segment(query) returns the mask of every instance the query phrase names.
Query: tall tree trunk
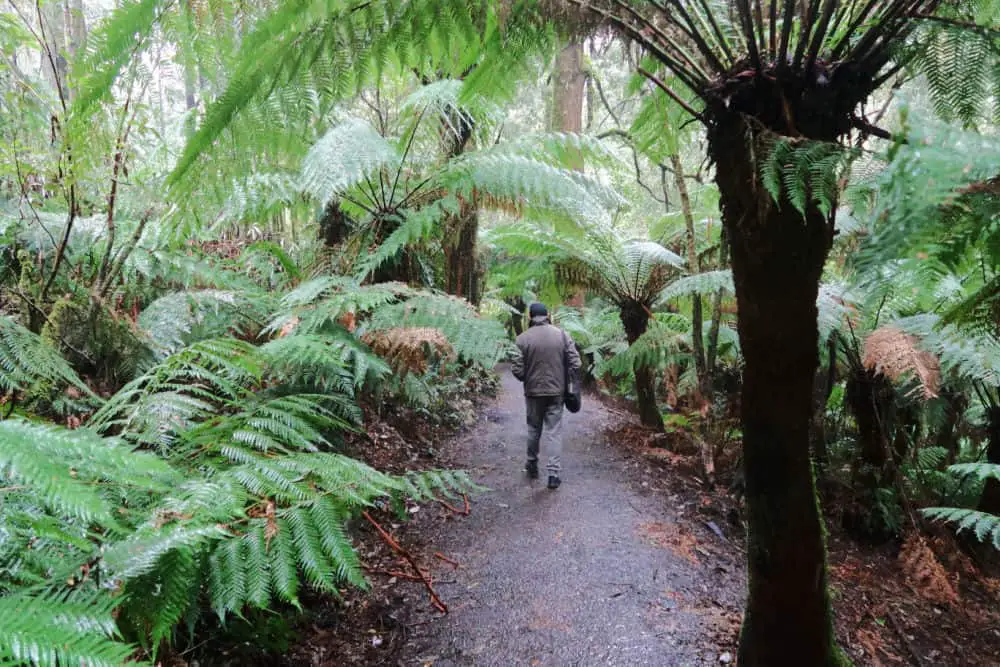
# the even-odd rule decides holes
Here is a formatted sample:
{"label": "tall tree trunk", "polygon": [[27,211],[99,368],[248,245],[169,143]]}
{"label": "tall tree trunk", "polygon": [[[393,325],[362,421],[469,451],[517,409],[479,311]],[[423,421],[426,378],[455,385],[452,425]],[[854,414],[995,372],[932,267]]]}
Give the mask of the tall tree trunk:
{"label": "tall tree trunk", "polygon": [[[802,216],[786,197],[775,203],[758,179],[756,157],[765,149],[757,128],[747,122],[740,112],[721,103],[710,110],[709,153],[720,167],[716,171],[724,222],[730,243],[744,366],[741,402],[748,525],[749,594],[739,645],[738,663],[743,667],[773,667],[777,665],[831,666],[842,664],[842,654],[835,643],[827,584],[826,552],[810,454],[810,428],[813,378],[818,364],[817,300],[820,275],[833,238],[833,221],[811,205]],[[780,101],[770,100],[779,109]]]}
{"label": "tall tree trunk", "polygon": [[509,327],[515,338],[524,332],[524,312],[527,306],[522,297],[506,298],[505,302],[518,312],[510,314]]}
{"label": "tall tree trunk", "polygon": [[961,419],[967,408],[967,400],[965,394],[950,387],[946,386],[941,396],[945,403],[945,419],[938,432],[935,445],[946,450],[947,454],[940,464],[939,469],[944,470],[957,461],[961,446],[961,440],[959,426]]}
{"label": "tall tree trunk", "polygon": [[861,449],[861,461],[864,466],[875,470],[877,474],[866,473],[862,486],[873,487],[879,482],[880,474],[887,466],[889,459],[889,434],[887,428],[891,420],[890,410],[893,389],[885,377],[867,369],[855,369],[847,381],[845,391],[845,398],[855,418],[858,430],[858,438]]}
{"label": "tall tree trunk", "polygon": [[[557,56],[553,78],[551,113],[549,127],[552,131],[570,133],[581,133],[583,128],[583,112],[587,78],[584,68],[584,58],[583,41],[576,39],[562,49]],[[567,300],[567,306],[582,307],[585,302],[585,291],[580,289]],[[585,165],[582,154],[577,154],[570,167],[582,171]]]}
{"label": "tall tree trunk", "polygon": [[[645,365],[637,365],[634,370],[636,385],[637,404],[642,424],[658,430],[663,430],[663,419],[658,407],[655,390],[655,379],[652,369]],[[647,330],[650,314],[647,308],[642,304],[634,301],[630,301],[620,306],[620,318],[624,327],[628,343],[631,347]]]}
{"label": "tall tree trunk", "polygon": [[449,219],[448,225],[452,239],[445,239],[448,246],[445,251],[446,263],[446,293],[464,298],[474,305],[478,305],[481,299],[480,282],[480,270],[477,245],[478,229],[478,211],[474,203],[462,201],[459,213]]}
{"label": "tall tree trunk", "polygon": [[[449,217],[445,224],[444,252],[445,256],[445,289],[448,294],[464,298],[474,305],[478,305],[481,299],[480,280],[481,269],[478,256],[478,209],[476,202],[463,200],[457,213]],[[458,157],[466,150],[473,135],[474,128],[470,117],[455,110],[450,113],[450,118],[442,130],[448,156],[452,158]]]}
{"label": "tall tree trunk", "polygon": [[[988,423],[988,435],[987,462],[993,464],[1000,465],[1000,406],[994,405],[988,409],[987,415]],[[1000,480],[991,477],[986,480],[978,507],[979,511],[985,512],[996,515],[1000,515]]]}
{"label": "tall tree trunk", "polygon": [[[683,165],[679,155],[675,153],[669,156],[675,183],[679,196],[687,234],[687,261],[689,274],[701,273],[696,248],[696,238],[693,214],[689,195],[684,177]],[[708,382],[703,330],[703,321],[702,300],[700,294],[693,294],[692,299],[692,344],[695,362],[698,390],[698,401],[710,400],[711,387]]]}

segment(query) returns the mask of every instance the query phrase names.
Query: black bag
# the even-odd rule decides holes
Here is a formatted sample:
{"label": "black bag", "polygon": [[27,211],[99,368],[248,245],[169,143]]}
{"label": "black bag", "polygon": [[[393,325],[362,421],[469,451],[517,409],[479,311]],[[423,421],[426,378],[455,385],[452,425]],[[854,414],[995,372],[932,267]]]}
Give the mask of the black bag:
{"label": "black bag", "polygon": [[563,401],[566,408],[570,413],[577,413],[581,408],[581,388],[579,379],[571,369],[568,355],[565,350],[567,345],[572,344],[565,332],[563,332],[564,344],[564,350],[563,354],[564,360],[565,382],[564,398]]}

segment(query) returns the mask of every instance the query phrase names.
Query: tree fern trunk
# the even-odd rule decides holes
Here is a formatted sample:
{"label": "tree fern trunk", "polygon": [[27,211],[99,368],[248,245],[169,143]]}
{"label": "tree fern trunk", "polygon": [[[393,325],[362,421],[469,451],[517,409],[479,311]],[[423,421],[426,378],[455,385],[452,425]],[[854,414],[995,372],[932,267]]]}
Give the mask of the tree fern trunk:
{"label": "tree fern trunk", "polygon": [[[663,430],[663,419],[658,407],[655,390],[655,377],[652,369],[644,364],[638,364],[634,370],[636,385],[637,405],[642,425],[659,430]],[[635,302],[627,302],[620,307],[620,317],[624,327],[628,343],[631,347],[647,330],[650,314],[647,308],[642,304]]]}
{"label": "tree fern trunk", "polygon": [[841,664],[842,655],[835,643],[827,584],[825,545],[810,456],[810,424],[812,412],[812,385],[818,362],[817,296],[821,271],[832,240],[832,222],[813,207],[804,218],[784,196],[778,205],[761,185],[755,159],[761,147],[743,116],[722,107],[714,110],[709,129],[709,151],[720,167],[716,173],[725,225],[730,244],[744,366],[741,403],[747,504],[749,525],[749,593],[737,660],[742,667],[769,667],[792,664],[814,667]]}
{"label": "tree fern trunk", "polygon": [[[988,433],[987,462],[1000,465],[1000,406],[995,405],[988,410]],[[986,480],[978,507],[980,511],[1000,516],[1000,480],[991,477]]]}
{"label": "tree fern trunk", "polygon": [[477,245],[478,229],[478,212],[473,203],[463,203],[461,211],[448,222],[454,226],[456,238],[446,251],[446,293],[464,298],[475,305],[479,304],[481,297],[479,284],[480,280],[480,270]]}
{"label": "tree fern trunk", "polygon": [[[480,273],[477,244],[478,232],[478,211],[475,201],[463,201],[457,214],[450,216],[445,226],[448,231],[445,241],[446,275],[446,292],[452,295],[462,297],[477,306],[480,301],[479,277]],[[450,158],[455,158],[465,151],[472,137],[474,129],[468,116],[452,111],[450,121],[442,131],[447,139],[447,150]]]}

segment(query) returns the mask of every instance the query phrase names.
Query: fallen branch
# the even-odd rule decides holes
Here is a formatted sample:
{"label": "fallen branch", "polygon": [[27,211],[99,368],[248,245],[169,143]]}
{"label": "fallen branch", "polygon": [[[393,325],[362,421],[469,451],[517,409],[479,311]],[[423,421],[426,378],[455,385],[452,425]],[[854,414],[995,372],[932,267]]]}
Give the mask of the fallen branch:
{"label": "fallen branch", "polygon": [[469,516],[471,513],[471,507],[467,495],[463,494],[464,505],[464,509],[459,509],[453,506],[444,500],[438,499],[438,502],[447,509],[453,513],[465,516]]}
{"label": "fallen branch", "polygon": [[368,567],[367,565],[362,567],[368,574],[377,574],[411,581],[422,582],[422,578],[420,576],[396,570],[388,570]]}
{"label": "fallen branch", "polygon": [[371,516],[367,511],[361,513],[367,521],[372,524],[383,539],[393,550],[406,559],[428,591],[433,605],[444,614],[448,614],[448,608],[437,594],[432,585],[430,576],[421,569],[411,554],[401,546],[395,538],[389,533],[376,521]]}
{"label": "fallen branch", "polygon": [[435,552],[434,556],[445,562],[450,564],[457,568],[461,565],[456,561],[447,557],[440,552]]}

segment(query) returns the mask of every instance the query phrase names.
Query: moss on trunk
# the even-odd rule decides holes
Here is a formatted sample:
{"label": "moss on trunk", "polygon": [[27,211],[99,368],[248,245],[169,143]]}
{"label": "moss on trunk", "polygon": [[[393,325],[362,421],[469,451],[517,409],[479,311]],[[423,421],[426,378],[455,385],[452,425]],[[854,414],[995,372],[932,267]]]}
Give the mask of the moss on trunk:
{"label": "moss on trunk", "polygon": [[[663,420],[657,404],[655,388],[655,378],[652,369],[645,365],[638,365],[634,370],[636,386],[637,404],[642,425],[659,430],[663,430]],[[645,305],[635,301],[628,301],[620,306],[620,317],[624,327],[628,343],[631,347],[647,330],[650,316],[650,312]]]}
{"label": "moss on trunk", "polygon": [[812,386],[818,363],[817,294],[822,267],[832,242],[833,221],[811,206],[803,216],[786,197],[775,203],[759,181],[756,159],[763,147],[760,130],[739,113],[724,106],[714,108],[709,130],[710,153],[722,167],[716,170],[724,221],[730,245],[739,316],[739,333],[744,362],[741,403],[749,534],[748,538],[749,594],[739,648],[739,663],[745,667],[792,665],[826,666],[844,664],[843,654],[835,643],[827,588],[826,549],[810,454],[810,424],[813,411]]}

